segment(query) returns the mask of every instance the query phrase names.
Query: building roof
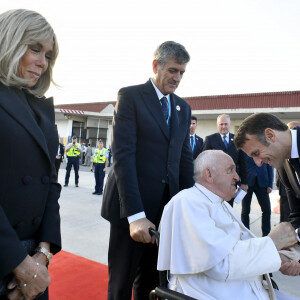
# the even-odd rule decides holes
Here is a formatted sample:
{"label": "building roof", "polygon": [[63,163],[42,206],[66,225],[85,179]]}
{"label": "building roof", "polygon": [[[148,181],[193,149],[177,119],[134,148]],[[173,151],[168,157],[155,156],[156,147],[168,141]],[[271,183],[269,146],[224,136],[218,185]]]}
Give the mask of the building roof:
{"label": "building roof", "polygon": [[116,103],[116,101],[112,101],[108,102],[103,102],[85,103],[67,104],[55,105],[55,108],[60,109],[64,109],[77,110],[84,111],[95,112],[99,113],[100,112],[106,107],[110,104],[115,105]]}
{"label": "building roof", "polygon": [[248,94],[243,94],[223,95],[211,96],[189,97],[184,98],[190,105],[193,110],[202,110],[225,109],[255,108],[263,108],[286,107],[300,107],[300,91],[287,91],[285,92],[256,93]]}
{"label": "building roof", "polygon": [[[263,108],[286,107],[300,107],[300,91],[286,91],[284,92],[256,93],[248,94],[217,95],[211,96],[182,97],[190,104],[192,110],[203,110],[226,109],[255,108]],[[108,102],[83,103],[73,104],[68,104],[56,105],[55,108],[59,108],[95,112],[100,112],[110,104],[115,105],[117,101],[112,101]]]}

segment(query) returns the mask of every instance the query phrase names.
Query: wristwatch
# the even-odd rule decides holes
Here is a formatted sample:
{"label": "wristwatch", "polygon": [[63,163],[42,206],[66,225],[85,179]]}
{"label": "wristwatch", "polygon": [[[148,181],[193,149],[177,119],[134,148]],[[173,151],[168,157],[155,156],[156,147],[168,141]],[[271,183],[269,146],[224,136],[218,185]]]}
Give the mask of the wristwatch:
{"label": "wristwatch", "polygon": [[42,247],[38,247],[34,250],[35,254],[37,252],[43,253],[46,257],[47,263],[48,266],[50,263],[52,258],[51,254],[46,248]]}

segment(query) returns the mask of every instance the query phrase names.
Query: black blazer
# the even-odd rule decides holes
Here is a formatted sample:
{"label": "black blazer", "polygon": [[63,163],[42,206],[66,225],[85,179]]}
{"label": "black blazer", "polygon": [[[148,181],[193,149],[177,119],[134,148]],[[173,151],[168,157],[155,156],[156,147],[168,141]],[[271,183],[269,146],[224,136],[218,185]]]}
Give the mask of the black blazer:
{"label": "black blazer", "polygon": [[192,155],[189,138],[189,133],[191,110],[189,106],[184,100],[173,94],[171,96],[171,109],[170,132],[164,118],[159,100],[150,80],[145,84],[123,88],[119,92],[113,120],[112,154],[114,158],[113,168],[110,173],[105,188],[101,213],[103,217],[113,223],[119,223],[128,224],[126,217],[144,211],[147,218],[153,222],[157,217],[167,182],[171,197],[181,190],[190,187],[194,184]]}
{"label": "black blazer", "polygon": [[228,148],[227,150],[222,139],[219,133],[215,133],[206,137],[205,140],[203,147],[203,151],[208,150],[221,150],[228,154],[230,156],[231,156],[236,166],[237,172],[240,177],[241,183],[243,184],[247,184],[247,158],[245,153],[241,150],[237,150],[235,146],[233,141],[234,137],[234,134],[229,133],[229,143]]}
{"label": "black blazer", "polygon": [[60,143],[59,143],[61,158],[59,160],[61,163],[63,161],[64,155],[65,150],[63,145]]}
{"label": "black blazer", "polygon": [[198,155],[202,152],[203,144],[203,139],[197,135],[195,135],[195,144],[193,152],[193,159],[196,159]]}
{"label": "black blazer", "polygon": [[[8,88],[0,83],[0,139],[4,146],[0,148],[0,157],[6,157],[1,161],[0,176],[0,278],[12,271],[15,267],[23,261],[27,254],[19,240],[34,238],[39,241],[51,242],[51,250],[54,254],[61,249],[60,223],[58,199],[60,195],[61,186],[57,182],[54,162],[58,147],[58,135],[54,121],[55,117],[53,103],[53,99],[40,99],[27,95],[21,90],[14,88]],[[26,98],[28,98],[29,108]]]}
{"label": "black blazer", "polygon": [[[285,186],[290,208],[290,213],[289,220],[295,228],[300,228],[300,185],[297,178],[300,178],[300,165],[291,164],[288,159],[284,163],[283,168],[279,169],[278,171],[281,181]],[[300,127],[297,127],[297,139],[298,153],[300,157]],[[298,158],[298,163],[300,161]]]}

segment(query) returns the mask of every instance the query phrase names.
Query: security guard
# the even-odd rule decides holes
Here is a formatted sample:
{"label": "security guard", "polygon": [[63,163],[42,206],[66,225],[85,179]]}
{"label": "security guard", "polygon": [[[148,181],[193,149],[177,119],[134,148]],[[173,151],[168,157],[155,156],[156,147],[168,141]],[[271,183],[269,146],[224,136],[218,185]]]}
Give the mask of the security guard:
{"label": "security guard", "polygon": [[103,147],[103,141],[100,139],[98,142],[98,148],[96,148],[94,154],[93,158],[93,162],[91,166],[91,171],[93,171],[93,166],[94,168],[94,172],[96,186],[95,184],[95,190],[92,194],[98,195],[102,195],[103,190],[103,186],[106,168],[108,163],[108,151],[107,149]]}
{"label": "security guard", "polygon": [[64,187],[67,187],[69,182],[70,173],[73,165],[75,173],[75,184],[77,188],[78,186],[78,182],[79,176],[78,172],[79,168],[79,158],[82,151],[81,149],[81,145],[77,142],[77,137],[73,135],[72,139],[72,143],[67,144],[66,151],[68,160],[66,170],[65,183]]}

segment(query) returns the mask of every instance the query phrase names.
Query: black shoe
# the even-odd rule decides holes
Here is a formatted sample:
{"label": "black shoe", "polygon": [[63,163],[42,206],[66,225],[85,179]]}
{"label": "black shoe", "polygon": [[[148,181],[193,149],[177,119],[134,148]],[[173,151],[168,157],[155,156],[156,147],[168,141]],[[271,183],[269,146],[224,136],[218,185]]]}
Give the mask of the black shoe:
{"label": "black shoe", "polygon": [[98,192],[95,194],[99,195],[102,195],[102,192]]}
{"label": "black shoe", "polygon": [[96,192],[91,193],[94,195],[98,194],[98,192],[94,191]]}
{"label": "black shoe", "polygon": [[69,184],[65,184],[64,187],[67,187],[68,185]]}
{"label": "black shoe", "polygon": [[76,186],[77,187],[79,187],[77,183]]}

